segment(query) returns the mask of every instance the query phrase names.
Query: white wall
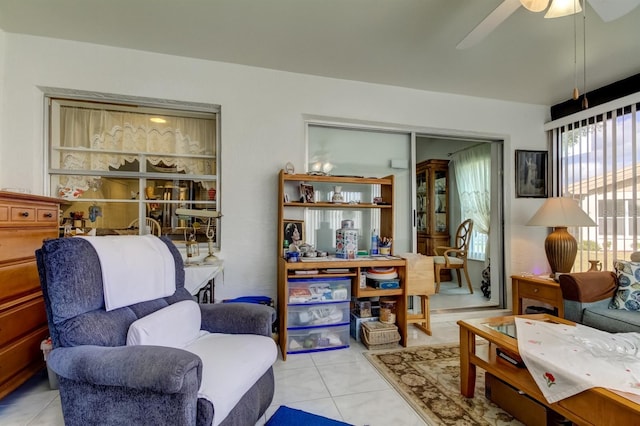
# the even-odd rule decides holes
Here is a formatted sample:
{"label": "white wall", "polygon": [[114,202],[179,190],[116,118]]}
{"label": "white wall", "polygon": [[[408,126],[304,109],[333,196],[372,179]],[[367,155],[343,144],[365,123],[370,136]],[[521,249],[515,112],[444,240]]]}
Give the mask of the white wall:
{"label": "white wall", "polygon": [[[6,33],[0,30],[0,166],[4,163],[2,162],[3,146],[4,146],[3,139],[3,119],[4,117],[3,110],[5,95],[4,97],[5,65],[5,55],[2,53],[6,51]],[[0,179],[0,188],[6,187],[3,184],[2,179]]]}
{"label": "white wall", "polygon": [[37,194],[44,194],[43,157],[43,95],[38,86],[46,86],[222,105],[221,132],[223,164],[221,169],[223,226],[221,241],[225,261],[224,284],[216,286],[216,298],[228,298],[243,295],[276,295],[276,224],[277,172],[290,160],[298,170],[305,170],[304,114],[420,127],[431,133],[441,131],[492,135],[505,139],[505,181],[508,192],[505,196],[507,275],[547,267],[543,247],[546,229],[523,227],[542,199],[513,199],[513,149],[547,149],[543,125],[548,117],[548,107],[506,102],[317,77],[67,41],[0,33],[0,66],[0,93],[2,97],[0,108],[0,187],[25,187]]}

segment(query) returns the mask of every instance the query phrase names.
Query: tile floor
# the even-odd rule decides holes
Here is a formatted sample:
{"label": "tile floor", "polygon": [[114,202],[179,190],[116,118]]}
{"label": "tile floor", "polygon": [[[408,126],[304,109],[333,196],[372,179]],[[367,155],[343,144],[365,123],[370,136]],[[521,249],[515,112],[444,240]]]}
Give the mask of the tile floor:
{"label": "tile floor", "polygon": [[[300,409],[356,425],[382,426],[395,425],[412,426],[425,424],[399,394],[380,376],[363,355],[367,348],[352,339],[350,349],[304,354],[289,355],[286,362],[279,359],[274,366],[276,389],[272,404],[257,425],[263,425],[281,404],[293,408]],[[58,392],[49,388],[47,374],[44,370],[0,402],[0,424],[6,426],[64,425]],[[485,311],[463,312],[449,311],[432,314],[432,336],[428,336],[410,325],[408,344],[412,346],[427,344],[458,343],[458,327],[455,322],[460,318],[483,317],[503,315],[505,311]]]}

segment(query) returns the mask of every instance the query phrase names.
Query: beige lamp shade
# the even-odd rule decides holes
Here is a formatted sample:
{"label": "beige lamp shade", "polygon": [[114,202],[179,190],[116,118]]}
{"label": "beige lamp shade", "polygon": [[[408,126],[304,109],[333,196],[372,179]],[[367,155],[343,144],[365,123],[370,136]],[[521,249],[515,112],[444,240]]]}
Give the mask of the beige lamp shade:
{"label": "beige lamp shade", "polygon": [[519,0],[523,7],[532,12],[540,12],[544,10],[548,6],[549,0]]}
{"label": "beige lamp shade", "polygon": [[556,273],[566,273],[570,272],[573,266],[577,252],[577,243],[574,237],[567,231],[567,227],[596,226],[596,224],[579,206],[576,201],[570,198],[560,197],[550,197],[545,202],[529,221],[526,226],[538,226],[553,227],[554,231],[545,238],[545,250],[552,272],[552,276]]}

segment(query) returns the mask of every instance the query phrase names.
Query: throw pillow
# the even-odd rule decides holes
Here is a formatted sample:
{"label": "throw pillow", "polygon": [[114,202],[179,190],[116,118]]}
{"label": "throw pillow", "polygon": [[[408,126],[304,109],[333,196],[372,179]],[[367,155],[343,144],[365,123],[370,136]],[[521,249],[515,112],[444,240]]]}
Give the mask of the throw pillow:
{"label": "throw pillow", "polygon": [[614,262],[614,267],[616,272],[618,287],[609,306],[610,309],[619,309],[633,311],[640,311],[640,263],[619,260]]}
{"label": "throw pillow", "polygon": [[200,330],[201,324],[201,311],[196,301],[186,300],[178,302],[152,313],[133,322],[129,328],[127,338],[127,345],[152,345],[179,348],[183,348],[190,343],[197,339],[201,334],[206,332]]}

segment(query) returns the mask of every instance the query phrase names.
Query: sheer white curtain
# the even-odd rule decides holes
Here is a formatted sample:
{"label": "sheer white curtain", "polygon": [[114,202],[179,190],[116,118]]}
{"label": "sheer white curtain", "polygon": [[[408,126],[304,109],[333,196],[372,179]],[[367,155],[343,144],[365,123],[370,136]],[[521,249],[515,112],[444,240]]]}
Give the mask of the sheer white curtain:
{"label": "sheer white curtain", "polygon": [[490,195],[491,173],[491,148],[490,143],[482,143],[460,151],[452,155],[454,169],[461,206],[462,220],[469,218],[474,221],[474,231],[485,234],[489,233],[490,227],[491,199]]}

